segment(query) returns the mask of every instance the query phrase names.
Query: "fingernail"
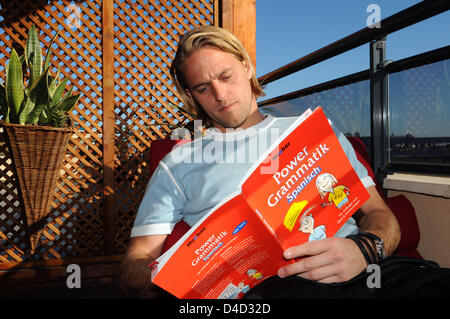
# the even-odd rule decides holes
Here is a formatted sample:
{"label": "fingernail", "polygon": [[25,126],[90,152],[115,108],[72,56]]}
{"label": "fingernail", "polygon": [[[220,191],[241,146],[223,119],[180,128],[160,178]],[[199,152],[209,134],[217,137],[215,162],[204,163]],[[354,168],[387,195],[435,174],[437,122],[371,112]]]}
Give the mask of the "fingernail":
{"label": "fingernail", "polygon": [[290,250],[286,250],[284,253],[284,257],[289,259],[290,257],[291,259],[292,254]]}
{"label": "fingernail", "polygon": [[283,269],[279,269],[278,271],[278,275],[280,278],[284,278],[286,274],[286,271]]}

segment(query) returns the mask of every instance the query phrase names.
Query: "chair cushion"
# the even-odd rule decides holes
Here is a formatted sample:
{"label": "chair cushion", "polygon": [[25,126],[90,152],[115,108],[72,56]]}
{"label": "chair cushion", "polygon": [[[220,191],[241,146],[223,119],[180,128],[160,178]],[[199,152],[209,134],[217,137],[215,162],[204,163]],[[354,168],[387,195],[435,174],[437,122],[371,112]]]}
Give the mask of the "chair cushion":
{"label": "chair cushion", "polygon": [[370,164],[370,158],[363,142],[358,137],[348,137],[348,139],[354,148],[358,160],[366,167],[369,177],[370,175],[376,184],[376,187],[380,195],[385,201],[399,222],[401,233],[401,239],[395,255],[407,256],[424,259],[417,250],[418,245],[420,238],[420,232],[417,219],[414,208],[409,200],[403,195],[399,195],[389,198],[385,196],[380,185],[375,177],[374,173]]}
{"label": "chair cushion", "polygon": [[396,196],[385,199],[387,204],[396,217],[399,223],[402,236],[398,248],[399,251],[417,247],[420,239],[420,232],[418,223],[414,208],[409,200],[402,194]]}
{"label": "chair cushion", "polygon": [[152,175],[162,158],[167,154],[173,149],[175,145],[180,144],[184,144],[188,140],[177,140],[167,139],[158,140],[152,141],[149,152],[149,167],[150,175]]}
{"label": "chair cushion", "polygon": [[385,196],[381,186],[376,178],[370,163],[371,163],[370,157],[364,144],[359,138],[355,137],[347,137],[347,138],[352,145],[355,151],[358,161],[360,161],[368,171],[368,175],[371,177],[375,184],[377,190],[381,197],[385,199]]}
{"label": "chair cushion", "polygon": [[165,242],[162,251],[163,254],[166,251],[182,237],[190,228],[190,226],[183,220],[182,220],[176,224],[172,232],[167,238]]}

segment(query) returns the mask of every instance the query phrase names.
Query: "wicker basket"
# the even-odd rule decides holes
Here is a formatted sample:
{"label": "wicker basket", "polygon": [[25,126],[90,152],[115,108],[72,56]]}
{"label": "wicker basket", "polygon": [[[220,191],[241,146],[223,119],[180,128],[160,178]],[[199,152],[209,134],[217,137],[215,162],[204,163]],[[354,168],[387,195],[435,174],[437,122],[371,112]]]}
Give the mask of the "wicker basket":
{"label": "wicker basket", "polygon": [[13,165],[18,183],[18,189],[21,202],[23,206],[23,212],[30,245],[30,253],[34,254],[46,223],[46,218],[50,212],[50,208],[54,190],[66,149],[67,142],[73,133],[73,128],[56,128],[47,126],[25,125],[11,124],[0,120],[0,124],[6,133],[8,146],[12,157]]}

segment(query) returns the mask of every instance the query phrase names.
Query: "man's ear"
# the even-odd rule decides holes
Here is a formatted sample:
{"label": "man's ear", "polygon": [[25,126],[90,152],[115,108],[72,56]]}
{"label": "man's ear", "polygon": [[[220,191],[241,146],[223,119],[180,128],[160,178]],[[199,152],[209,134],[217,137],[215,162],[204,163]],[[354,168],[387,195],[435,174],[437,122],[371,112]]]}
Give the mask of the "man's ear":
{"label": "man's ear", "polygon": [[243,63],[245,69],[246,69],[248,81],[249,80],[252,78],[252,70],[251,65],[247,60],[246,62],[245,60],[241,62]]}
{"label": "man's ear", "polygon": [[190,90],[189,89],[185,89],[185,93],[191,98],[193,98],[193,97]]}

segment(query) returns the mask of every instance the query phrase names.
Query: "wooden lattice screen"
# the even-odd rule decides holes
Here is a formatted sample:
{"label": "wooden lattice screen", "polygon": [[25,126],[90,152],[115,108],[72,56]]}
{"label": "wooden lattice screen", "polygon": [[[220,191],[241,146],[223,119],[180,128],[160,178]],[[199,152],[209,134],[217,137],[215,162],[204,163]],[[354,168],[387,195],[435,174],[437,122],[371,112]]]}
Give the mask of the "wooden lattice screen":
{"label": "wooden lattice screen", "polygon": [[[147,153],[152,140],[165,137],[170,131],[169,127],[158,123],[183,123],[188,119],[167,105],[180,103],[169,76],[168,68],[175,52],[178,36],[195,25],[216,24],[217,0],[176,0],[172,1],[142,0],[93,0],[87,1],[49,0],[42,1],[30,0],[13,1],[1,0],[0,25],[0,77],[4,82],[5,66],[13,46],[17,49],[24,45],[27,32],[31,24],[36,24],[45,52],[57,30],[60,30],[58,40],[53,46],[53,73],[57,71],[57,65],[62,64],[61,74],[68,76],[76,92],[83,93],[80,102],[72,114],[77,131],[72,137],[57,186],[50,216],[42,224],[45,230],[34,256],[26,256],[28,245],[9,152],[5,145],[3,132],[0,132],[0,264],[28,261],[84,257],[123,253],[127,246],[132,223],[148,180]],[[112,42],[106,41],[105,34],[111,36]]]}

